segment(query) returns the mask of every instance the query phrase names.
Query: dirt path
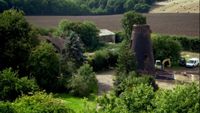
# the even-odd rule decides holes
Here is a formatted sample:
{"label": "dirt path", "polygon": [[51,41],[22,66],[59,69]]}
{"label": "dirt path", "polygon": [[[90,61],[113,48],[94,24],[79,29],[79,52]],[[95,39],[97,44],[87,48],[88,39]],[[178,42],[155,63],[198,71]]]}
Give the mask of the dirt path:
{"label": "dirt path", "polygon": [[114,75],[113,77],[114,73],[114,70],[110,70],[108,71],[100,72],[96,74],[96,77],[98,81],[98,90],[99,88],[98,94],[101,95],[101,94],[109,92],[112,88],[113,87],[113,83]]}
{"label": "dirt path", "polygon": [[[110,91],[113,87],[114,79],[115,79],[114,74],[114,70],[107,70],[109,71],[100,72],[96,74],[96,77],[98,81],[98,87],[99,89],[98,94],[101,95],[104,93],[106,93]],[[196,73],[194,76],[190,76],[190,73],[189,76],[185,76],[181,74],[175,74],[175,79],[177,80],[164,80],[156,79],[156,82],[160,88],[167,89],[173,89],[179,81],[180,82],[187,82],[198,81],[200,76],[200,75],[196,75]],[[189,71],[187,70],[193,71],[195,72],[197,68],[193,69],[190,69],[182,68],[180,69],[176,69],[176,73],[178,71]]]}

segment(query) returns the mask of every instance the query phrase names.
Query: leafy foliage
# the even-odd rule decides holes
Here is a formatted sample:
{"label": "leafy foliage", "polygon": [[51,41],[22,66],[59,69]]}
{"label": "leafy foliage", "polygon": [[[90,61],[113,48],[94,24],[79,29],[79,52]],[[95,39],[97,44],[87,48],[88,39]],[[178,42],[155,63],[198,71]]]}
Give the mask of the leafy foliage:
{"label": "leafy foliage", "polygon": [[136,66],[135,56],[133,52],[130,48],[129,45],[130,45],[128,41],[124,41],[119,51],[119,55],[117,61],[117,74],[121,73],[125,73],[128,74],[130,72],[135,70]]}
{"label": "leafy foliage", "polygon": [[[151,5],[153,4],[155,0],[72,0],[31,0],[33,1],[25,0],[14,0],[16,1],[10,0],[0,0],[0,12],[7,9],[14,8],[23,10],[26,14],[31,15],[77,15],[106,14],[112,14],[123,13],[126,11],[135,10],[134,6],[135,7],[137,5],[141,7],[140,9],[144,8],[143,7],[143,6],[137,4]],[[137,10],[140,12],[142,10]]]}
{"label": "leafy foliage", "polygon": [[11,103],[7,102],[1,102],[0,100],[0,113],[16,113],[16,111],[12,105]]}
{"label": "leafy foliage", "polygon": [[177,62],[178,61],[180,57],[180,53],[182,49],[182,48],[179,42],[172,39],[166,39],[162,37],[156,37],[158,38],[153,38],[153,46],[154,58],[156,59],[163,60],[167,58],[173,59],[172,60],[173,62]]}
{"label": "leafy foliage", "polygon": [[25,74],[27,73],[23,71],[27,68],[26,67],[28,58],[32,48],[37,44],[37,40],[31,28],[31,27],[25,19],[24,16],[23,12],[10,9],[12,10],[8,10],[0,14],[0,70],[11,67],[14,69],[19,70],[20,75],[25,73]]}
{"label": "leafy foliage", "polygon": [[199,102],[200,98],[199,93],[200,95],[200,91],[199,84],[193,83],[194,84],[190,84],[181,86],[177,86],[175,89],[171,90],[162,90],[157,92],[155,98],[153,102],[152,102],[156,108],[155,108],[154,112],[159,112],[159,113],[163,112],[170,113],[168,112],[181,113],[198,113],[200,110]]}
{"label": "leafy foliage", "polygon": [[15,99],[19,96],[23,94],[27,94],[32,92],[32,93],[38,90],[39,89],[35,81],[34,80],[30,80],[26,77],[20,78],[18,78],[18,74],[17,73],[12,71],[10,67],[9,69],[6,69],[0,72],[0,100],[11,100],[11,101]]}
{"label": "leafy foliage", "polygon": [[56,54],[52,45],[44,42],[41,43],[41,44],[34,49],[31,53],[29,60],[30,66],[29,68],[31,72],[31,76],[35,77],[39,86],[47,90],[54,90],[55,92],[57,81],[58,81],[59,73],[59,58],[57,54]]}
{"label": "leafy foliage", "polygon": [[70,36],[65,39],[65,46],[64,59],[69,60],[74,62],[77,66],[78,67],[84,62],[84,58],[82,48],[81,43],[78,36],[73,32],[71,32]]}
{"label": "leafy foliage", "polygon": [[59,36],[64,37],[68,36],[69,32],[73,31],[74,32],[79,35],[77,36],[80,37],[80,38],[84,45],[85,48],[86,46],[86,49],[95,49],[98,45],[99,44],[98,39],[98,35],[99,31],[97,27],[92,22],[88,22],[86,21],[82,23],[83,22],[74,22],[67,20],[62,20],[59,24],[57,30],[55,34]]}
{"label": "leafy foliage", "polygon": [[118,96],[123,92],[127,90],[131,90],[133,86],[134,87],[135,87],[139,85],[140,84],[146,84],[153,87],[154,90],[157,90],[158,88],[155,82],[155,80],[152,76],[148,75],[139,75],[134,72],[130,72],[127,76],[125,73],[122,73],[116,77],[116,80],[114,82],[114,91],[117,96]]}
{"label": "leafy foliage", "polygon": [[130,12],[125,13],[122,19],[122,26],[125,32],[126,36],[126,38],[130,40],[133,28],[133,25],[136,24],[146,24],[146,17],[145,17],[140,14],[133,11],[128,11]]}
{"label": "leafy foliage", "polygon": [[108,69],[108,68],[116,66],[118,55],[117,51],[116,50],[102,49],[104,50],[100,50],[96,51],[94,55],[88,58],[88,60],[89,64],[93,67],[94,71],[100,71],[104,69]]}
{"label": "leafy foliage", "polygon": [[58,99],[53,98],[52,94],[47,94],[43,92],[38,92],[31,96],[26,96],[26,95],[18,99],[14,102],[14,107],[17,112],[18,113],[45,113],[43,112],[52,113],[75,113],[70,109],[69,109],[65,103]]}
{"label": "leafy foliage", "polygon": [[70,81],[70,85],[69,86],[71,90],[71,93],[77,96],[82,96],[80,97],[87,96],[91,93],[96,93],[97,89],[97,80],[95,76],[95,74],[89,64],[84,64],[84,65],[80,67],[80,70],[79,68],[77,74],[73,75]]}

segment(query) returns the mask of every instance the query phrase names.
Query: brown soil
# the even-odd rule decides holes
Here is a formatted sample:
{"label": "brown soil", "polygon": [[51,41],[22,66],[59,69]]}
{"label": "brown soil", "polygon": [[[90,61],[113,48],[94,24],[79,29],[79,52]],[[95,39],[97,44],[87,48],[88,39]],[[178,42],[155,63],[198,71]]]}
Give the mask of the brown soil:
{"label": "brown soil", "polygon": [[[151,26],[152,32],[164,34],[177,35],[200,36],[199,35],[199,14],[195,13],[194,14],[186,13],[167,14],[165,13],[158,14],[154,13],[156,14],[144,14],[147,18],[147,24],[149,24]],[[31,23],[34,25],[41,27],[46,27],[48,28],[57,26],[60,20],[64,19],[68,19],[74,21],[92,21],[100,28],[105,28],[114,31],[118,31],[122,30],[121,24],[121,20],[123,16],[124,15],[108,15],[106,16],[26,16],[26,19]]]}

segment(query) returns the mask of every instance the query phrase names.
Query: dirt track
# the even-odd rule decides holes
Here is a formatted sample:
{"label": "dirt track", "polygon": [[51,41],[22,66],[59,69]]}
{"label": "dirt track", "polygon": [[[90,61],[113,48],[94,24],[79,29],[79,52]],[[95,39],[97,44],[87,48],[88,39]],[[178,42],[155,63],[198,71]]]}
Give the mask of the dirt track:
{"label": "dirt track", "polygon": [[[162,13],[160,14],[144,14],[147,18],[147,24],[149,24],[150,25],[153,32],[165,34],[178,35],[198,36],[199,36],[199,14],[182,13],[176,13],[170,14]],[[121,23],[121,18],[124,16],[122,15],[109,15],[105,16],[26,16],[26,18],[28,21],[34,25],[42,27],[56,27],[61,19],[68,19],[74,21],[82,21],[86,20],[88,21],[92,21],[100,28],[105,28],[113,31],[117,31],[122,30]]]}

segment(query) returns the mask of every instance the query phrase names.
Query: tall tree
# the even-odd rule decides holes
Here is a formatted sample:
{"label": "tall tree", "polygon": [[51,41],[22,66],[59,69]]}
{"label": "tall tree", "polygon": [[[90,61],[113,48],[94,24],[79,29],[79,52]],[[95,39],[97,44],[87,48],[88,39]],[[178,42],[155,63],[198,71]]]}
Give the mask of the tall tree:
{"label": "tall tree", "polygon": [[0,15],[0,70],[5,68],[7,67],[11,67],[14,69],[19,69],[20,73],[23,70],[25,70],[26,64],[27,61],[32,48],[37,44],[37,40],[34,36],[31,27],[25,19],[22,11],[17,11],[12,9],[4,12],[1,14]]}

